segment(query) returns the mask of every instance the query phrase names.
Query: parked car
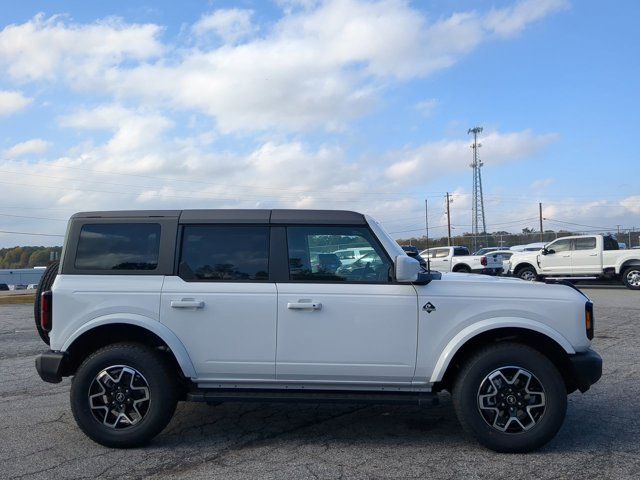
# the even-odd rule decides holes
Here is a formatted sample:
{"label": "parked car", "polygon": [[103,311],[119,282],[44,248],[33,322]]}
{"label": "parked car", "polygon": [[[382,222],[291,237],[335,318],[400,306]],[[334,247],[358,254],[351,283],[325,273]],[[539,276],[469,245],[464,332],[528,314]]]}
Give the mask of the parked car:
{"label": "parked car", "polygon": [[332,252],[337,256],[341,263],[341,265],[348,265],[354,262],[366,254],[374,250],[368,247],[363,247],[361,248],[352,248],[342,249]]}
{"label": "parked car", "polygon": [[612,236],[594,235],[583,235],[560,238],[548,244],[539,252],[523,253],[513,257],[510,266],[510,274],[526,280],[533,280],[545,278],[567,278],[572,280],[589,279],[610,279],[617,278],[629,289],[640,290],[640,253],[631,249],[619,250],[618,242]]}
{"label": "parked car", "polygon": [[544,242],[535,242],[530,244],[522,245],[518,245],[510,247],[510,251],[511,250],[518,252],[523,252],[540,251],[547,244]]}
{"label": "parked car", "polygon": [[502,273],[506,274],[509,270],[510,265],[510,261],[513,255],[517,253],[511,250],[495,250],[490,253],[499,256],[502,262]]}
{"label": "parked car", "polygon": [[34,284],[36,283],[32,284],[28,284],[27,286],[27,290],[36,290],[38,286],[38,284]]}
{"label": "parked car", "polygon": [[0,291],[8,291],[10,290],[8,285],[5,283],[0,283]]}
{"label": "parked car", "polygon": [[[570,285],[535,283],[488,276],[425,272],[374,219],[356,212],[297,210],[187,210],[78,213],[69,220],[61,263],[52,263],[43,274],[35,309],[38,332],[50,348],[36,358],[36,368],[43,381],[56,383],[71,375],[70,406],[79,428],[95,441],[110,447],[131,447],[146,443],[163,430],[173,415],[178,401],[327,401],[418,404],[437,401],[438,391],[449,390],[460,422],[480,443],[496,451],[521,452],[539,448],[553,437],[564,421],[568,392],[585,391],[601,377],[602,359],[589,347],[594,334],[593,305],[585,295]],[[347,267],[349,272],[329,274],[310,259],[319,246],[346,243],[351,239],[370,245],[376,269]]]}
{"label": "parked car", "polygon": [[27,285],[21,284],[15,284],[13,290],[25,290],[27,289]]}
{"label": "parked car", "polygon": [[500,247],[484,247],[472,254],[475,255],[484,255],[488,253],[492,253],[494,252],[503,249]]}
{"label": "parked car", "polygon": [[502,261],[497,255],[493,254],[477,256],[472,256],[467,248],[462,246],[453,246],[449,247],[437,247],[428,249],[419,253],[425,260],[428,256],[431,268],[438,271],[445,271],[464,273],[480,273],[494,275],[502,274]]}
{"label": "parked car", "polygon": [[414,246],[409,245],[401,246],[401,247],[405,252],[407,255],[418,260],[422,268],[427,269],[428,266],[426,260],[420,256],[418,248]]}

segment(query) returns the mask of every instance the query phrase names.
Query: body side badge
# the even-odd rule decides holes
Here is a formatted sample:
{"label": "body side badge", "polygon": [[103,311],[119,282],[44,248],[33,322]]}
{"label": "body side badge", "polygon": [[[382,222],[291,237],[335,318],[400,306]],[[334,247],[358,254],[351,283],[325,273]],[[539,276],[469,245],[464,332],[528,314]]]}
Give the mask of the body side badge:
{"label": "body side badge", "polygon": [[436,307],[430,302],[428,302],[421,308],[428,313],[430,313],[436,310]]}

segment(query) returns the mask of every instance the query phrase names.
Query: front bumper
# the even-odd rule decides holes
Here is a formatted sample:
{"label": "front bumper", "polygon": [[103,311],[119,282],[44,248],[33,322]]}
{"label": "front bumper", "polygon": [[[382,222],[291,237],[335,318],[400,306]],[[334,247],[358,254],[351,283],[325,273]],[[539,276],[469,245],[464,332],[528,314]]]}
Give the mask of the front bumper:
{"label": "front bumper", "polygon": [[67,357],[66,353],[54,351],[47,351],[37,356],[35,360],[35,366],[39,375],[43,381],[51,383],[57,383],[61,382]]}
{"label": "front bumper", "polygon": [[588,351],[577,353],[569,356],[574,372],[574,378],[575,386],[582,392],[586,391],[601,378],[603,361],[599,354],[590,348]]}

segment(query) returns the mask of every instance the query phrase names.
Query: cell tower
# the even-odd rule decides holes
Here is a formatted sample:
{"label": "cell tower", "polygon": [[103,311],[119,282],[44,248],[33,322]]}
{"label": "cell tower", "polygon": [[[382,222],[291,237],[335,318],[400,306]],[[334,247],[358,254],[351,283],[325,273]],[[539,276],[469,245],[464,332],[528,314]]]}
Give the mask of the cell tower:
{"label": "cell tower", "polygon": [[483,127],[476,127],[468,130],[468,134],[473,134],[474,141],[471,147],[473,151],[473,160],[470,165],[473,170],[473,183],[472,216],[472,229],[474,249],[477,249],[477,238],[479,234],[486,233],[486,227],[482,185],[481,170],[483,163],[479,156],[479,149],[482,145],[478,141],[478,134],[483,131]]}

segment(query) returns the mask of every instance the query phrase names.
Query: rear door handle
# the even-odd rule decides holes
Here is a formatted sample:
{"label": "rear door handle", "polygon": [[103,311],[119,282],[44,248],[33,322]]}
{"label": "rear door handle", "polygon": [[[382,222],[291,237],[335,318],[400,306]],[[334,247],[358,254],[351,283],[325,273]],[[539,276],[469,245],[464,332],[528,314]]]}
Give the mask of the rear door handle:
{"label": "rear door handle", "polygon": [[199,300],[189,299],[184,299],[180,300],[172,300],[170,304],[172,308],[193,308],[198,309],[204,307],[204,302]]}
{"label": "rear door handle", "polygon": [[290,302],[286,304],[288,309],[299,310],[319,310],[322,308],[322,304],[318,302]]}

